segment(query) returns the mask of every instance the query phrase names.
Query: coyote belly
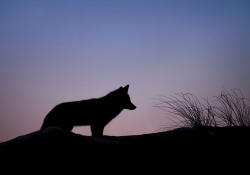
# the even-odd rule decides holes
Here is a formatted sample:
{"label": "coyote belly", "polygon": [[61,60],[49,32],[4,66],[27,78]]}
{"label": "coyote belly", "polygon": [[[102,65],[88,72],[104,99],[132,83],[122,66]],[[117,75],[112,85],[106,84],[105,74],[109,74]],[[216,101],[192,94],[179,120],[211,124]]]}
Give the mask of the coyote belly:
{"label": "coyote belly", "polygon": [[137,107],[131,102],[128,93],[129,84],[116,90],[111,92],[105,96],[100,98],[69,102],[62,103],[56,106],[49,112],[45,118],[41,129],[51,126],[58,127],[70,131],[72,130],[74,126],[79,126],[90,125],[92,134],[94,136],[102,136],[103,134],[104,127],[113,119],[124,109],[134,110]]}

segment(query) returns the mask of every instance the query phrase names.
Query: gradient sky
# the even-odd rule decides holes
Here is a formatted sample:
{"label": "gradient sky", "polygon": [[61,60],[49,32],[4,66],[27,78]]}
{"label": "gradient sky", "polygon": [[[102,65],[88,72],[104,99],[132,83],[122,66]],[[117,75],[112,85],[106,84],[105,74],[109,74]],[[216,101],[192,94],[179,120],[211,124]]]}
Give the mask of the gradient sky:
{"label": "gradient sky", "polygon": [[[170,96],[174,92],[190,92],[199,97],[209,97],[212,101],[212,96],[219,94],[224,86],[228,91],[234,88],[241,89],[245,97],[250,98],[250,0],[118,0],[90,0],[35,0],[0,0],[0,142],[6,141],[39,130],[46,115],[54,106],[62,102],[101,97],[121,86],[130,85],[129,93],[132,101],[138,108],[133,111],[124,110],[121,114],[105,127],[104,134],[119,136],[151,133],[169,123],[164,111],[153,107],[159,101],[152,99],[162,95]],[[73,128],[73,132],[84,135],[91,135],[89,126]]]}

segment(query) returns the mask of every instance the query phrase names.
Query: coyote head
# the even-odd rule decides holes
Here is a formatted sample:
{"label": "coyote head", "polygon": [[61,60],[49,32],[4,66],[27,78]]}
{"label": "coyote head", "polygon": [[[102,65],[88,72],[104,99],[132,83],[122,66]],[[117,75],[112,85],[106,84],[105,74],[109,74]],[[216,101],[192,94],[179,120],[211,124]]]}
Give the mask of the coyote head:
{"label": "coyote head", "polygon": [[132,103],[128,94],[129,85],[125,86],[124,88],[122,87],[119,88],[120,93],[121,91],[122,96],[122,100],[124,105],[124,109],[132,110],[136,109],[136,106]]}

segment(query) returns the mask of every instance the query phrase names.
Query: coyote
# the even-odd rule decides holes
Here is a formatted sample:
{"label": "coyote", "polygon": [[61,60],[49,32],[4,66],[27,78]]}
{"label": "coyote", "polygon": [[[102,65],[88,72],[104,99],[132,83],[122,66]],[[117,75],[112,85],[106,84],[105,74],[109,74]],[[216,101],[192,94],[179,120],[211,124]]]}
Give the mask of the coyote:
{"label": "coyote", "polygon": [[103,134],[104,127],[113,119],[124,109],[133,110],[137,107],[131,102],[129,97],[128,92],[129,85],[127,85],[111,92],[105,96],[98,98],[91,99],[79,101],[68,102],[62,103],[56,106],[49,112],[45,118],[41,129],[51,126],[59,127],[65,130],[71,131],[74,126],[90,125],[91,129],[92,136],[102,136]]}

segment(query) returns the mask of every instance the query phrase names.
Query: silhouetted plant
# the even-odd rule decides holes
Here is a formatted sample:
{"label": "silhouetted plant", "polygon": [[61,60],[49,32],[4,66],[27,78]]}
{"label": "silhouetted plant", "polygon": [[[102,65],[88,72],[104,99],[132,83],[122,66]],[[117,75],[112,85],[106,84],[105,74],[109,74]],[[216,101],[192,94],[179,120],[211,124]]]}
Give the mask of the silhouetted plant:
{"label": "silhouetted plant", "polygon": [[242,92],[238,89],[239,93],[240,91],[241,96],[239,96],[236,92],[236,90],[232,90],[233,92],[233,94],[231,94],[227,91],[224,88],[221,93],[220,96],[216,96],[216,100],[220,102],[221,106],[222,107],[214,107],[216,110],[215,115],[219,118],[226,123],[226,125],[230,127],[233,126],[250,126],[250,105],[249,107],[246,103],[246,101],[249,101],[249,99],[243,98],[243,96]]}
{"label": "silhouetted plant", "polygon": [[186,127],[209,126],[215,127],[222,126],[250,126],[250,107],[245,102],[250,100],[243,98],[242,92],[240,98],[237,94],[233,89],[233,94],[228,93],[224,88],[220,96],[215,96],[216,99],[213,101],[218,101],[222,106],[211,106],[207,99],[203,98],[207,104],[205,105],[201,104],[197,97],[190,93],[173,93],[176,94],[169,97],[163,96],[159,96],[158,100],[162,101],[155,106],[167,112],[168,115],[178,120],[175,121],[168,117],[173,123],[172,123],[162,129],[181,127]]}
{"label": "silhouetted plant", "polygon": [[217,124],[215,118],[215,113],[212,106],[208,103],[208,100],[206,100],[207,104],[207,106],[202,105],[196,96],[190,93],[175,93],[174,92],[175,96],[165,97],[167,96],[159,96],[160,103],[155,106],[167,112],[168,115],[176,119],[178,120],[173,122],[172,118],[167,117],[174,123],[169,126],[169,128],[184,127],[207,126],[217,126]]}

